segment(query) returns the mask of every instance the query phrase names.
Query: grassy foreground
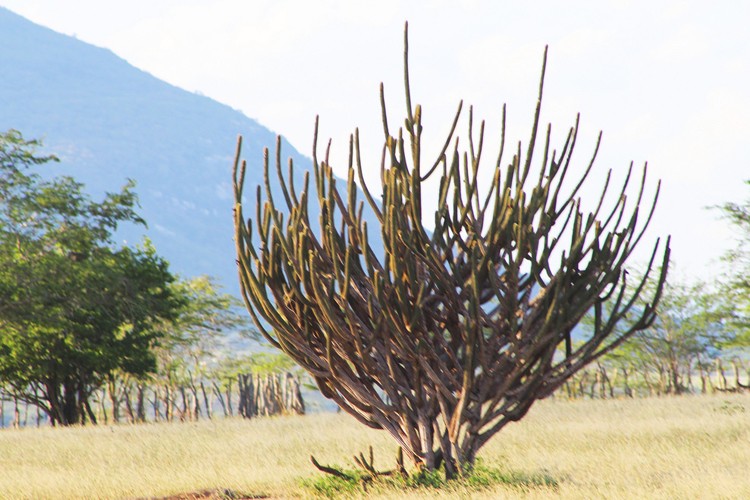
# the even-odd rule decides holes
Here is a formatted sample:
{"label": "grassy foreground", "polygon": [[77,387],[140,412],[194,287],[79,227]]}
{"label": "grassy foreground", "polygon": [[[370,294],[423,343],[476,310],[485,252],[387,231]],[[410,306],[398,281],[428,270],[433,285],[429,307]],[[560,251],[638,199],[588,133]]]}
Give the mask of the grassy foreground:
{"label": "grassy foreground", "polygon": [[[344,414],[300,416],[250,420],[230,419],[192,423],[58,429],[0,430],[0,498],[128,498],[163,497],[177,493],[220,488],[260,497],[291,498],[312,496],[311,490],[303,487],[300,481],[323,475],[312,468],[308,457],[312,452],[320,462],[351,466],[351,456],[373,444],[376,468],[392,468],[396,450],[387,434],[365,428]],[[750,498],[750,396],[734,395],[652,399],[567,402],[551,400],[538,403],[523,421],[506,427],[480,454],[485,465],[506,471],[514,480],[484,490],[462,489],[451,491],[420,490],[416,491],[390,490],[374,496],[397,498]]]}

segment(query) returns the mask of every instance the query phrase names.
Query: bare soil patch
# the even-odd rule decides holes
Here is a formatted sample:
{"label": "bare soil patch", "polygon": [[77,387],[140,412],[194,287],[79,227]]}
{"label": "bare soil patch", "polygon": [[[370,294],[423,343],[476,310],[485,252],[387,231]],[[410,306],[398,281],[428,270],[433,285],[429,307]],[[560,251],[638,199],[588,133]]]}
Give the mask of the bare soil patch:
{"label": "bare soil patch", "polygon": [[198,491],[183,493],[162,497],[154,497],[147,500],[244,500],[267,499],[272,498],[264,494],[255,494],[255,495],[238,492],[228,489],[210,489]]}

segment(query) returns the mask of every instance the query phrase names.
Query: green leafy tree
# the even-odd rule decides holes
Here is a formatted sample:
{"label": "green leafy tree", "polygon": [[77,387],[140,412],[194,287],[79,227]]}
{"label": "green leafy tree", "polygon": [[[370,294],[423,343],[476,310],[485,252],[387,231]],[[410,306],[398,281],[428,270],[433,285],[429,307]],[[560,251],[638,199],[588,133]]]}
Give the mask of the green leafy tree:
{"label": "green leafy tree", "polygon": [[230,294],[222,293],[216,282],[208,276],[200,276],[191,279],[179,280],[170,285],[173,294],[181,299],[182,305],[175,320],[166,322],[161,325],[163,332],[157,351],[162,374],[171,373],[183,378],[190,372],[196,376],[201,376],[223,363],[225,344],[231,334],[256,340],[260,337],[255,330],[251,328],[247,317],[239,313],[240,301]]}
{"label": "green leafy tree", "polygon": [[[219,285],[210,276],[200,276],[188,279],[178,279],[169,284],[170,291],[180,304],[173,319],[158,322],[154,327],[157,332],[158,342],[153,347],[157,367],[155,373],[149,373],[144,377],[121,371],[111,373],[107,385],[107,394],[112,412],[112,418],[117,422],[121,416],[121,407],[124,402],[129,421],[144,421],[146,417],[146,391],[148,387],[157,388],[164,404],[165,416],[170,419],[174,395],[183,396],[184,391],[192,392],[195,411],[205,411],[207,416],[211,415],[209,396],[212,386],[219,390],[218,384],[225,382],[228,375],[226,369],[233,359],[229,351],[234,341],[242,337],[257,339],[255,332],[250,328],[248,319],[239,313],[240,302],[236,297],[221,292]],[[135,394],[135,404],[130,398]],[[236,380],[236,372],[230,376]]]}
{"label": "green leafy tree", "polygon": [[[594,160],[580,177],[567,183],[578,127],[572,127],[560,151],[550,149],[551,127],[548,127],[541,154],[535,154],[543,83],[528,146],[513,148],[511,160],[504,159],[504,133],[491,180],[480,185],[479,167],[484,158],[484,124],[475,129],[471,108],[464,151],[454,135],[462,107],[460,105],[444,145],[433,160],[423,156],[422,107],[412,105],[405,49],[405,127],[392,130],[381,86],[384,147],[381,161],[382,198],[376,201],[363,181],[358,132],[350,139],[349,171],[345,191],[335,178],[327,155],[320,161],[313,146],[313,183],[307,175],[302,186],[293,184],[293,172],[284,178],[277,141],[276,170],[282,194],[275,198],[271,189],[271,169],[267,150],[264,161],[264,188],[258,187],[254,220],[243,215],[245,162],[240,162],[240,146],[234,173],[237,256],[244,300],[258,328],[275,347],[283,350],[313,376],[323,395],[369,427],[387,430],[417,470],[433,471],[443,466],[447,478],[471,469],[480,448],[509,423],[523,418],[535,401],[551,394],[580,370],[653,322],[670,255],[668,242],[658,271],[651,272],[629,289],[626,264],[641,240],[656,201],[645,194],[645,169],[633,198],[626,196],[632,170],[608,207],[608,180],[589,212],[578,195]],[[438,205],[431,229],[424,227],[423,196],[430,178],[437,175]],[[374,238],[364,217],[364,201],[358,202],[359,187],[379,224],[385,254],[379,256],[371,244]],[[574,347],[570,334],[589,310],[594,310],[594,331]],[[614,328],[631,311],[635,319],[624,332]],[[656,243],[648,270],[658,269],[657,255],[661,254]],[[321,208],[317,222],[308,206],[313,201]],[[657,283],[651,296],[644,291],[650,278]],[[641,296],[648,306],[632,310]],[[603,307],[611,298],[613,307],[607,311]]]}
{"label": "green leafy tree", "polygon": [[[650,390],[662,394],[681,394],[691,389],[693,369],[720,355],[722,350],[736,341],[735,331],[729,325],[735,316],[733,304],[722,294],[712,289],[706,283],[700,282],[690,285],[672,280],[664,286],[657,316],[649,327],[636,333],[625,343],[607,356],[607,362],[615,367],[636,370]],[[583,326],[590,328],[594,317],[589,315]],[[626,318],[617,328],[625,330],[629,326]]]}
{"label": "green leafy tree", "polygon": [[[723,280],[723,291],[726,301],[735,305],[735,315],[731,323],[737,335],[731,346],[745,348],[750,346],[750,198],[741,203],[726,203],[718,207],[724,216],[736,228],[736,246],[723,257],[728,266],[728,270]],[[750,186],[750,181],[746,181],[746,185]]]}
{"label": "green leafy tree", "polygon": [[67,425],[96,420],[89,404],[90,395],[116,370],[139,375],[153,371],[156,365],[152,347],[160,333],[153,327],[159,322],[175,318],[182,301],[169,289],[173,279],[166,262],[158,256],[148,241],[141,248],[115,247],[111,236],[120,223],[145,223],[136,213],[137,198],[131,181],[119,192],[107,194],[101,202],[94,202],[84,193],[82,185],[68,176],[45,181],[30,169],[57,160],[51,156],[37,156],[38,141],[25,141],[19,132],[12,130],[0,135],[0,303],[0,378],[19,398],[43,408],[53,424]]}

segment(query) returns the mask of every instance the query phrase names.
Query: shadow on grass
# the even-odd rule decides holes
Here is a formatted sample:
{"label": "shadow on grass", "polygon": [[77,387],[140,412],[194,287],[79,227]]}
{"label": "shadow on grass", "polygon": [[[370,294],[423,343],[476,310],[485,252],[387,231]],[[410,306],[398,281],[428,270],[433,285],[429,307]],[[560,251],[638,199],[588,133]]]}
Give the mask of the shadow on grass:
{"label": "shadow on grass", "polygon": [[545,471],[531,473],[518,471],[511,471],[486,466],[479,461],[468,475],[446,482],[442,472],[424,472],[410,475],[406,478],[399,476],[384,476],[373,479],[359,470],[342,470],[350,478],[345,478],[328,475],[302,480],[302,487],[317,497],[332,498],[360,497],[373,493],[386,493],[393,491],[413,490],[416,494],[420,491],[438,490],[445,493],[478,491],[503,486],[521,490],[538,488],[557,489],[560,481]]}

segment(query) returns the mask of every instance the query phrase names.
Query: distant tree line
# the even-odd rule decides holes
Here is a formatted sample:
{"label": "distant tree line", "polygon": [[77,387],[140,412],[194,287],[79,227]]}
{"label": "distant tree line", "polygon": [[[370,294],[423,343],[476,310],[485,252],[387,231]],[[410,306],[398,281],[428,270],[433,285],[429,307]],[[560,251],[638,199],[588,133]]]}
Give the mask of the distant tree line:
{"label": "distant tree line", "polygon": [[[162,376],[154,376],[141,378],[123,377],[114,383],[106,384],[92,393],[90,400],[91,415],[86,421],[97,424],[193,421],[218,417],[239,417],[250,418],[276,415],[305,414],[306,406],[302,393],[304,387],[297,372],[280,372],[256,373],[249,371],[222,378],[220,373],[208,374],[199,379],[177,380]],[[0,427],[20,427],[45,425],[52,422],[48,414],[39,406],[19,397],[18,393],[0,388]]]}
{"label": "distant tree line", "polygon": [[[657,318],[650,327],[636,334],[626,343],[568,381],[557,394],[573,398],[582,397],[599,398],[740,392],[750,390],[750,359],[747,348],[750,344],[750,282],[747,278],[750,274],[750,199],[741,204],[729,203],[716,207],[736,229],[737,246],[723,257],[726,270],[713,282],[699,281],[690,283],[671,278],[664,289]],[[588,317],[589,328],[593,319]]]}
{"label": "distant tree line", "polygon": [[[175,276],[147,239],[135,246],[115,242],[114,233],[121,224],[146,224],[137,212],[138,203],[134,182],[129,180],[120,191],[106,194],[101,201],[94,201],[72,177],[41,176],[37,171],[59,160],[55,156],[38,154],[39,141],[24,139],[20,132],[12,130],[0,134],[0,400],[0,413],[5,412],[7,403],[16,423],[31,411],[33,418],[56,425],[145,420],[149,410],[152,419],[167,420],[212,416],[214,399],[226,415],[247,408],[284,410],[270,394],[271,403],[260,399],[248,402],[247,387],[270,386],[287,395],[299,377],[283,378],[282,386],[268,371],[261,376],[251,360],[241,364],[221,346],[229,331],[253,338],[246,320],[236,312],[238,300],[221,292],[209,277],[183,279]],[[295,412],[301,409],[301,401],[295,403]],[[235,406],[231,399],[236,389]]]}
{"label": "distant tree line", "polygon": [[[54,156],[37,154],[40,143],[12,130],[0,134],[0,415],[0,422],[49,422],[54,425],[210,418],[215,414],[251,416],[279,413],[304,413],[300,376],[293,362],[282,355],[259,355],[243,359],[232,356],[223,344],[229,331],[255,337],[244,316],[236,312],[237,299],[221,292],[209,277],[178,279],[147,239],[135,246],[117,244],[112,236],[122,223],[146,224],[136,211],[138,200],[131,180],[121,190],[94,201],[84,192],[84,186],[69,177],[44,178],[35,171],[59,160]],[[568,380],[556,394],[569,397],[608,397],[742,391],[750,387],[750,364],[745,349],[750,342],[749,321],[750,201],[718,207],[738,231],[738,247],[724,257],[730,271],[715,283],[684,284],[672,279],[663,290],[659,315],[652,325]],[[629,328],[626,320],[618,328]]]}

